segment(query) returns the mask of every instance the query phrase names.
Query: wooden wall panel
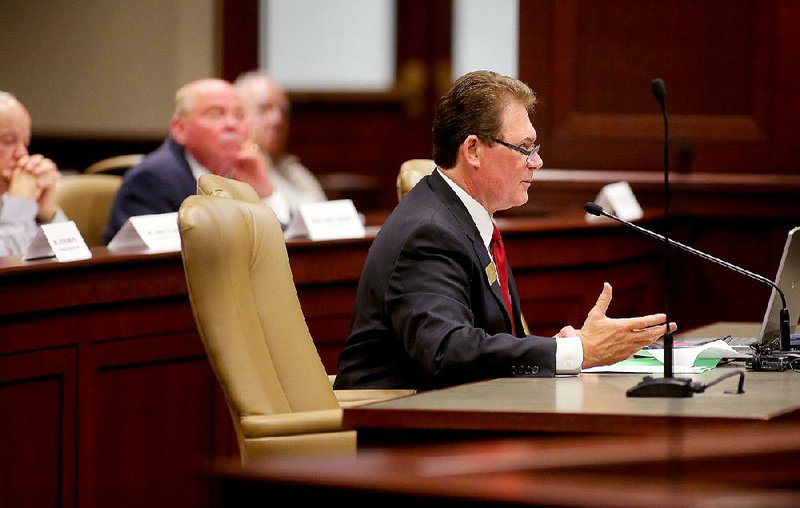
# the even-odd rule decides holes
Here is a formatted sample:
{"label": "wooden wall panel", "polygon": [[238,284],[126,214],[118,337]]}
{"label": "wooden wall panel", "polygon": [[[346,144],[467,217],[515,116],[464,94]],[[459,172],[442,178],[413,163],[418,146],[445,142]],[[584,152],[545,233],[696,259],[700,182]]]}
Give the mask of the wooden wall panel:
{"label": "wooden wall panel", "polygon": [[[96,481],[96,506],[150,506],[193,507],[205,505],[211,497],[201,469],[203,463],[215,454],[209,436],[213,436],[213,405],[216,382],[203,352],[196,357],[158,358],[162,354],[151,348],[168,345],[165,340],[148,340],[139,344],[113,343],[97,347],[106,350],[101,356],[129,356],[128,361],[118,365],[99,365],[96,372],[96,410],[95,455],[92,468]],[[140,363],[130,360],[136,349],[149,349],[151,360]],[[172,338],[185,342],[196,342],[194,334]]]}
{"label": "wooden wall panel", "polygon": [[[663,168],[662,156],[663,122],[660,107],[651,90],[651,79],[662,78],[667,88],[666,102],[670,120],[671,168],[678,171],[797,172],[790,162],[796,160],[797,142],[784,139],[778,119],[785,115],[782,96],[777,95],[776,76],[788,81],[798,77],[798,63],[776,58],[787,51],[790,37],[779,30],[777,10],[795,10],[783,2],[672,1],[659,3],[618,0],[603,2],[571,0],[555,2],[522,2],[521,19],[538,19],[545,30],[521,30],[521,78],[531,84],[543,98],[536,117],[546,166],[582,169],[641,169],[658,171]],[[763,156],[771,151],[784,154],[784,160]]]}
{"label": "wooden wall panel", "polygon": [[0,357],[0,408],[3,408],[0,428],[0,506],[51,507],[75,507],[77,471],[74,459],[77,444],[74,432],[76,421],[77,360],[74,348],[61,348]]}
{"label": "wooden wall panel", "polygon": [[[726,0],[641,2],[636,0],[526,0],[520,3],[519,76],[536,90],[541,99],[534,121],[541,140],[545,167],[588,173],[598,170],[661,172],[663,124],[660,108],[649,87],[653,77],[665,79],[670,120],[670,167],[677,172],[800,174],[800,144],[795,127],[800,111],[800,98],[795,89],[800,79],[800,60],[796,55],[800,42],[800,3],[792,0]],[[397,203],[392,191],[399,163],[411,158],[428,158],[432,152],[430,130],[434,103],[450,83],[451,7],[450,0],[398,0],[397,85],[385,93],[337,93],[291,94],[294,107],[289,148],[324,180],[332,197],[351,197],[361,211],[389,210]],[[256,21],[259,0],[226,0],[220,3],[218,24],[221,31],[219,54],[223,78],[234,79],[241,71],[257,67],[258,28]],[[47,154],[64,168],[81,170],[95,160],[120,153],[148,152],[163,140],[126,138],[104,139],[78,137],[66,133],[34,137],[32,149]]]}

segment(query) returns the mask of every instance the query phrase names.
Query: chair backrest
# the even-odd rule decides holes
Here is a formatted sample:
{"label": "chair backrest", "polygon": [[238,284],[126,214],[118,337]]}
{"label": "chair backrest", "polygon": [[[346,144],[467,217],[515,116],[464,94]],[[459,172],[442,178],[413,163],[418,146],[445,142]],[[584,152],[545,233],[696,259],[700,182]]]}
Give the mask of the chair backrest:
{"label": "chair backrest", "polygon": [[396,182],[397,188],[398,201],[402,200],[406,193],[412,189],[423,177],[432,173],[436,165],[434,161],[430,159],[412,159],[406,161],[401,165]]}
{"label": "chair backrest", "polygon": [[343,431],[342,412],[305,321],[295,288],[280,223],[270,207],[217,196],[193,195],[184,200],[178,214],[183,260],[188,292],[198,331],[213,369],[227,401],[237,435],[243,461],[278,453],[325,452],[356,452],[355,431]]}
{"label": "chair backrest", "polygon": [[197,185],[197,195],[211,195],[225,197],[239,200],[251,203],[259,203],[261,200],[253,187],[246,183],[214,174],[209,173],[201,176],[198,180]]}
{"label": "chair backrest", "polygon": [[114,198],[121,185],[123,177],[117,175],[97,174],[90,175],[81,174],[64,176],[56,185],[56,201],[68,218],[74,221],[84,239],[89,246],[96,246],[103,245],[103,231],[108,221]]}
{"label": "chair backrest", "polygon": [[117,175],[123,175],[126,171],[140,162],[144,158],[144,154],[126,154],[111,157],[100,160],[90,165],[84,170],[84,174],[94,174],[99,173]]}

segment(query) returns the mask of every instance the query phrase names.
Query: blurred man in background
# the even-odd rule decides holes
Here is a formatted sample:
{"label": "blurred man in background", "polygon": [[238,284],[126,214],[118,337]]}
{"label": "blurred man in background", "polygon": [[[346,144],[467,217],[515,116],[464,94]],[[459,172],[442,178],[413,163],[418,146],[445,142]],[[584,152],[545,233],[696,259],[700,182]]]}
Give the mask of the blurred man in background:
{"label": "blurred man in background", "polygon": [[61,175],[55,163],[41,154],[29,155],[28,148],[31,138],[31,118],[26,108],[10,93],[0,91],[0,256],[23,255],[34,237],[40,224],[67,219],[55,201],[55,186]]}
{"label": "blurred man in background", "polygon": [[262,199],[268,202],[275,189],[269,176],[269,166],[266,158],[249,139],[250,124],[235,87],[225,80],[210,78],[193,81],[179,89],[175,98],[175,109],[170,122],[170,135],[159,148],[149,154],[136,166],[127,171],[122,185],[116,196],[104,235],[105,242],[109,242],[130,216],[177,212],[183,200],[196,192],[197,179],[204,174],[212,173],[242,181],[251,185]]}
{"label": "blurred man in background", "polygon": [[277,82],[268,75],[254,71],[243,74],[234,82],[239,93],[244,107],[251,120],[251,138],[265,155],[268,161],[270,178],[274,187],[273,195],[267,200],[284,225],[288,222],[292,214],[301,204],[326,200],[326,196],[318,180],[300,161],[295,155],[287,153],[286,148],[288,140],[290,113],[290,104],[285,93]]}

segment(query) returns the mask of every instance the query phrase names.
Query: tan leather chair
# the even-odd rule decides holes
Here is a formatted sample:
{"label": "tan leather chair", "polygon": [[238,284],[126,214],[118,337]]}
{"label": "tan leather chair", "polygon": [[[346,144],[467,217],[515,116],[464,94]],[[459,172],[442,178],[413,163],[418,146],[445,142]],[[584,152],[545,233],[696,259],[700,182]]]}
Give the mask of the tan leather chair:
{"label": "tan leather chair", "polygon": [[144,158],[144,154],[127,154],[110,157],[93,163],[84,170],[84,174],[94,174],[99,173],[117,175],[123,175],[126,171],[140,162]]}
{"label": "tan leather chair", "polygon": [[435,162],[430,159],[412,159],[404,162],[401,166],[396,181],[398,201],[402,200],[406,193],[424,177],[432,172],[436,166]]}
{"label": "tan leather chair", "polygon": [[[355,452],[356,433],[342,428],[342,410],[311,337],[297,297],[281,227],[271,207],[218,196],[194,195],[184,200],[178,214],[183,260],[188,292],[198,331],[213,369],[227,401],[236,432],[243,463],[258,457],[289,453]],[[409,390],[347,390],[357,393],[358,403],[413,393]]]}
{"label": "tan leather chair", "polygon": [[258,203],[262,202],[255,190],[247,183],[218,175],[209,173],[201,176],[198,180],[197,185],[197,195],[211,195],[225,197],[251,203]]}
{"label": "tan leather chair", "polygon": [[122,184],[122,177],[117,175],[97,174],[90,175],[80,174],[64,176],[56,185],[56,201],[70,220],[74,221],[88,246],[96,246],[103,245],[103,231],[107,223],[115,195]]}
{"label": "tan leather chair", "polygon": [[[197,181],[197,195],[209,195],[235,199],[250,203],[264,203],[253,188],[247,183],[213,174],[204,174]],[[381,400],[410,392],[406,391],[399,392],[392,390],[386,391],[380,390],[337,390],[335,393],[341,405],[354,405]],[[336,374],[328,374],[329,379],[332,385]]]}

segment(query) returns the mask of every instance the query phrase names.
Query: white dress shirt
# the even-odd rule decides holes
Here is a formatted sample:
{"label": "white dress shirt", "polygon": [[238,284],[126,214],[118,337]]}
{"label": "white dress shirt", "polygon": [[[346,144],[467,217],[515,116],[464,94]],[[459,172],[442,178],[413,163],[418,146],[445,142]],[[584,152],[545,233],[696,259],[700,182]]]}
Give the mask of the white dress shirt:
{"label": "white dress shirt", "polygon": [[[493,260],[489,246],[491,241],[494,223],[493,219],[485,208],[463,189],[457,185],[442,171],[436,169],[456,194],[465,206],[468,212],[475,223],[489,255]],[[561,374],[572,374],[579,373],[583,359],[583,349],[580,335],[557,339],[556,358],[556,373]]]}

